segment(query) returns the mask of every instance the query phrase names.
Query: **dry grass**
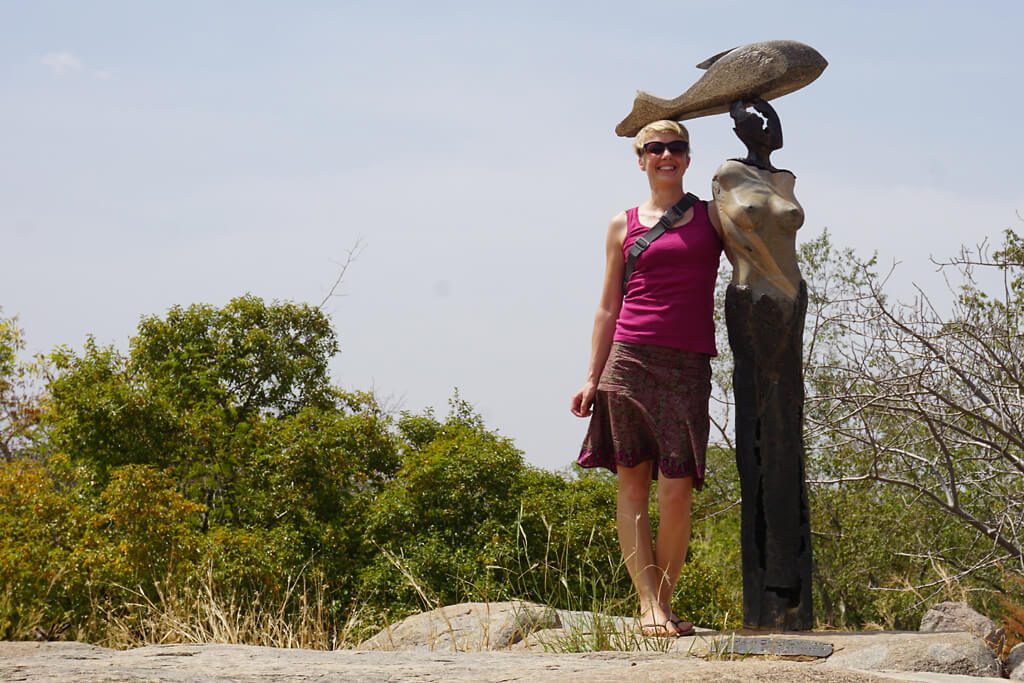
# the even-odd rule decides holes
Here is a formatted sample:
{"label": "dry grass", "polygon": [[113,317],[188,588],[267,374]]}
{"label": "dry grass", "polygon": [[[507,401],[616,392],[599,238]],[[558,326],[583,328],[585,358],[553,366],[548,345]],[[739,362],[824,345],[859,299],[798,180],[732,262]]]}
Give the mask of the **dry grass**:
{"label": "dry grass", "polygon": [[171,643],[205,643],[242,644],[274,647],[330,650],[353,646],[362,615],[360,609],[354,609],[342,623],[335,619],[327,603],[323,579],[301,575],[290,581],[285,592],[278,597],[220,591],[215,583],[209,572],[199,586],[156,586],[154,598],[141,590],[121,587],[126,600],[116,605],[94,603],[92,610],[101,631],[93,640],[104,646],[122,648]]}
{"label": "dry grass", "polygon": [[[329,650],[352,647],[385,624],[385,616],[356,602],[345,611],[330,603],[328,587],[319,572],[305,570],[289,581],[283,593],[270,595],[231,591],[217,585],[211,570],[201,580],[187,584],[169,580],[148,590],[123,586],[103,591],[104,598],[93,600],[91,620],[69,636],[119,649],[156,644],[193,644],[212,643]],[[622,577],[627,575],[622,559],[584,552],[585,561],[569,561],[568,543],[556,541],[550,525],[542,543],[530,549],[521,523],[510,567],[489,566],[499,580],[487,586],[466,586],[464,592],[472,601],[493,602],[516,600],[541,591],[541,603],[564,606],[583,615],[565,628],[563,633],[542,644],[545,649],[557,652],[630,651],[665,651],[670,645],[670,639],[645,636],[638,630],[622,626],[621,619],[609,615],[634,614],[636,595],[622,595]],[[394,566],[419,597],[424,611],[441,607],[441,602],[426,582],[419,579],[402,556],[379,546],[378,551]],[[591,556],[598,556],[603,566],[597,566]],[[455,638],[450,622],[446,630]]]}

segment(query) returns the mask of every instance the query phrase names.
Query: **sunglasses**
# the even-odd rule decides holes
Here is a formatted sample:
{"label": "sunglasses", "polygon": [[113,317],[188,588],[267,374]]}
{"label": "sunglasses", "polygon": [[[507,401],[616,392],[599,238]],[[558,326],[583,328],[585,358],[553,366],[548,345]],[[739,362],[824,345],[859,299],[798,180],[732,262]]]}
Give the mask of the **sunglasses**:
{"label": "sunglasses", "polygon": [[646,153],[657,156],[661,156],[666,149],[673,155],[685,155],[689,150],[689,143],[686,141],[678,140],[666,143],[655,141],[644,144],[642,149]]}

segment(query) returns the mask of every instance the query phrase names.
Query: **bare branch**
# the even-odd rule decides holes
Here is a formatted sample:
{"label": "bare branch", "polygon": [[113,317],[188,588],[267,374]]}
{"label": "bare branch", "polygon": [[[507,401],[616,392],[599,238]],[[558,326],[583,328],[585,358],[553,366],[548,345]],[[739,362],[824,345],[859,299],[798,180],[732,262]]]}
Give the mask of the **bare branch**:
{"label": "bare branch", "polygon": [[[812,337],[805,346],[807,394],[805,411],[808,469],[812,483],[825,487],[860,481],[907,492],[919,504],[942,511],[971,532],[974,541],[947,554],[964,558],[954,579],[1011,559],[1024,572],[1024,318],[1024,241],[1008,231],[1005,246],[992,252],[987,241],[947,262],[936,262],[954,299],[945,309],[936,304],[930,293],[919,287],[912,302],[891,301],[884,293],[892,268],[883,278],[868,271],[836,278],[845,283],[842,293],[832,290],[829,269],[824,287],[808,286],[818,294],[808,312],[807,329]],[[980,268],[998,268],[1002,273],[1000,289],[985,293],[975,276]],[[930,590],[939,584],[922,582],[918,589]]]}
{"label": "bare branch", "polygon": [[332,297],[336,296],[335,292],[343,280],[348,269],[356,260],[365,247],[363,243],[362,238],[358,238],[353,246],[346,251],[346,256],[344,260],[337,264],[340,269],[335,281],[324,298],[317,307],[321,309]]}

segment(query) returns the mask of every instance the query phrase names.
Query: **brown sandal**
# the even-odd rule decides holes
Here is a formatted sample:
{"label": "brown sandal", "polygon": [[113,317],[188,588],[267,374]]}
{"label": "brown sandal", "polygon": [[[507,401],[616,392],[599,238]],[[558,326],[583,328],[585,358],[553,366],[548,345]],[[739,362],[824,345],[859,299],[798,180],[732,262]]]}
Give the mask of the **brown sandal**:
{"label": "brown sandal", "polygon": [[675,626],[675,622],[671,619],[666,619],[665,623],[661,624],[641,624],[640,627],[641,634],[645,637],[664,638],[677,638],[680,634],[669,630],[668,626],[669,622]]}
{"label": "brown sandal", "polygon": [[682,637],[694,635],[695,631],[695,627],[693,623],[683,619],[670,617],[668,621],[670,621],[676,629],[677,631],[676,637]]}

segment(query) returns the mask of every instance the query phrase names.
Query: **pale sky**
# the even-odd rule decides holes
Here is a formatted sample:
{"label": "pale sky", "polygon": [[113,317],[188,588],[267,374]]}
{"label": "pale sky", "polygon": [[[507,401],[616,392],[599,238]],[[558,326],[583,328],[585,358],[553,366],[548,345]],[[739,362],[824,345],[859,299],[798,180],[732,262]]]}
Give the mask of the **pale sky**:
{"label": "pale sky", "polygon": [[[694,65],[723,50],[759,40],[795,39],[817,48],[830,63],[818,82],[774,102],[785,129],[785,146],[772,160],[797,174],[796,192],[808,216],[801,235],[809,239],[828,227],[836,244],[901,262],[895,287],[938,286],[929,256],[943,257],[1023,223],[1024,189],[1020,181],[1024,3],[1016,2],[609,2],[56,2],[0,1],[0,307],[21,319],[32,352],[63,344],[80,347],[87,334],[124,349],[141,316],[200,301],[218,305],[247,292],[269,299],[321,302],[347,250],[359,240],[366,246],[348,272],[340,296],[327,305],[344,350],[331,366],[335,382],[348,389],[373,389],[387,404],[414,411],[434,405],[442,415],[454,387],[537,465],[560,469],[575,459],[587,423],[569,415],[568,402],[585,377],[593,315],[603,271],[603,238],[610,216],[643,200],[648,189],[627,141],[613,134],[638,89],[674,98],[701,76]],[[743,151],[725,114],[688,122],[695,152],[685,188],[707,198],[714,168]]]}

